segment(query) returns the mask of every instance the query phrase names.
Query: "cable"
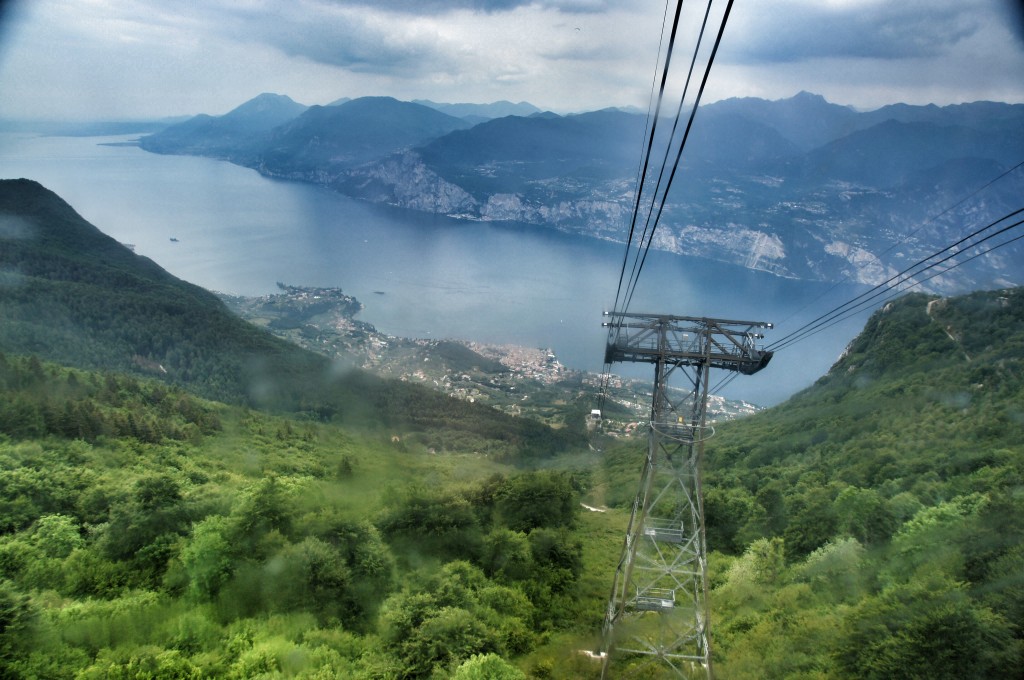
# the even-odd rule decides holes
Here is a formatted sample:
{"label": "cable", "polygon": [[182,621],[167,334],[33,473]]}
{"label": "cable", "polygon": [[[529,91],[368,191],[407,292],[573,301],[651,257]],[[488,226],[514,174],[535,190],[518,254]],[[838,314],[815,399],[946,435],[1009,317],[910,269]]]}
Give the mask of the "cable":
{"label": "cable", "polygon": [[[628,309],[640,275],[644,265],[670,189],[673,182],[715,59],[725,30],[734,0],[728,0],[721,21],[718,32],[704,71],[700,86],[688,117],[686,127],[678,146],[671,172],[661,194],[661,201],[652,223],[652,216],[667,164],[678,127],[706,30],[713,0],[708,0],[703,19],[668,142],[655,185],[643,232],[640,239],[629,280],[623,290],[623,282],[638,219],[653,149],[656,128],[661,109],[682,7],[682,0],[678,0],[670,36],[654,120],[651,124],[641,173],[637,181],[636,198],[619,278],[613,311],[618,312],[622,301],[621,312]],[[606,362],[604,367],[599,403],[602,409],[605,403],[610,380],[610,364]],[[614,324],[609,327],[609,343],[617,329]],[[623,291],[628,291],[624,300]]]}
{"label": "cable", "polygon": [[[960,254],[965,251],[959,250],[936,262],[930,264],[926,267],[905,277],[894,284],[880,290],[881,286],[892,282],[896,277],[891,278],[884,284],[880,284],[870,291],[880,291],[862,300],[849,309],[842,311],[834,310],[835,315],[814,325],[808,325],[796,332],[790,334],[779,341],[771,348],[775,351],[783,349],[809,336],[812,331],[816,332],[832,326],[859,312],[873,300],[906,283],[914,277],[924,273]],[[1024,219],[991,234],[967,247],[973,248],[988,240],[1022,224]],[[927,260],[936,256],[955,246],[950,246],[932,254]],[[864,297],[866,293],[843,305],[847,307],[859,298]],[[998,222],[1024,210],[1024,208],[996,221]],[[900,274],[906,273],[911,267]],[[984,230],[980,230],[972,235],[974,235]]]}
{"label": "cable", "polygon": [[[966,202],[995,183],[1024,166],[1023,160],[989,181],[938,213],[928,218],[917,227],[903,236],[897,241],[877,255],[878,259],[887,254],[902,243],[907,241],[925,227]],[[850,281],[849,274],[797,310],[777,325],[781,325],[818,301],[830,293],[842,283]]]}
{"label": "cable", "polygon": [[717,35],[702,78],[687,124],[685,131],[677,152],[673,167],[666,185],[662,201],[658,209],[644,253],[625,304],[624,309],[628,309],[640,274],[642,270],[654,236],[654,232],[660,220],[666,201],[667,196],[676,175],[682,154],[691,131],[694,119],[708,81],[713,63],[718,51],[731,10],[734,0],[729,0],[726,6]]}
{"label": "cable", "polygon": [[[638,266],[642,244],[647,240],[649,230],[653,240],[653,229],[651,225],[651,221],[672,148],[672,140],[675,139],[684,104],[689,91],[692,76],[700,50],[710,13],[712,2],[708,1],[690,64],[674,118],[672,129],[668,137],[655,186],[652,192],[651,200],[640,241],[630,277],[630,284],[634,285],[639,275]],[[624,309],[628,309],[630,303],[626,302]],[[633,212],[636,217],[637,212]]]}
{"label": "cable", "polygon": [[[907,273],[921,264],[959,245],[999,223],[1023,212],[1024,207],[1010,213],[951,245],[939,250],[867,292],[858,296],[782,338],[768,348],[777,351],[784,349],[816,332],[832,326],[860,311],[873,300],[912,279],[965,252],[965,250],[959,250],[913,273]],[[988,240],[1024,224],[1024,220],[1019,220],[968,245],[967,248],[974,248]],[[888,285],[905,274],[907,275],[893,285]],[[918,285],[934,276],[915,283],[911,287]]]}
{"label": "cable", "polygon": [[[1015,242],[1024,238],[1024,233],[1014,237],[975,254],[919,281],[914,282],[901,290],[891,291],[890,295],[882,300],[882,303],[894,298],[903,293],[922,284],[931,279],[946,273],[981,256]],[[794,344],[827,329],[834,323],[808,333],[797,340],[789,344]],[[842,318],[835,321],[836,324],[856,314],[856,312],[850,312]],[[1012,226],[1018,226],[1024,222],[1023,220]],[[959,251],[957,255],[961,254],[964,251]]]}
{"label": "cable", "polygon": [[670,64],[682,8],[683,0],[678,0],[673,22],[665,60],[653,123],[650,124],[650,133],[646,148],[645,156],[636,191],[636,198],[620,274],[617,292],[613,309],[617,309],[622,288],[622,283],[628,259],[629,249],[632,242],[640,205],[644,182],[647,172],[660,113],[668,77]]}
{"label": "cable", "polygon": [[[645,143],[641,147],[641,156],[644,160],[638,166],[635,188],[636,198],[627,239],[624,251],[615,300],[612,309],[618,308],[629,252],[633,239],[645,177],[649,164],[665,89],[681,12],[683,0],[677,0],[670,38],[662,71],[661,85],[658,91],[657,104],[655,105],[654,94],[660,57],[656,59],[655,76],[652,80],[651,92],[644,134]],[[605,363],[602,378],[599,406],[602,410],[605,402],[610,378],[610,363]],[[668,12],[669,0],[666,0],[658,48],[658,54],[660,55],[664,38],[666,21]],[[613,329],[609,328],[609,341]]]}
{"label": "cable", "polygon": [[[878,295],[889,294],[879,302],[886,302],[936,277],[946,273],[980,257],[1020,240],[1024,239],[1024,233],[976,253],[929,276],[909,284],[899,290],[895,290],[891,287]],[[813,336],[858,314],[862,309],[849,309],[820,326],[813,329],[809,329],[773,351],[778,352]],[[710,393],[717,393],[724,389],[737,377],[737,373],[730,373],[709,390]],[[969,246],[973,248],[982,242],[1023,224],[1024,220],[1021,220]],[[932,269],[952,258],[967,252],[962,250],[910,276],[916,276]],[[896,285],[902,285],[908,282],[909,278]]]}
{"label": "cable", "polygon": [[768,349],[778,349],[791,338],[802,333],[807,329],[835,314],[842,313],[844,308],[859,303],[858,301],[869,296],[874,292],[887,286],[892,282],[935,257],[962,244],[999,223],[1024,211],[1024,208],[1020,208],[994,221],[951,244],[919,260],[905,269],[867,291],[821,315],[794,331],[775,341]]}

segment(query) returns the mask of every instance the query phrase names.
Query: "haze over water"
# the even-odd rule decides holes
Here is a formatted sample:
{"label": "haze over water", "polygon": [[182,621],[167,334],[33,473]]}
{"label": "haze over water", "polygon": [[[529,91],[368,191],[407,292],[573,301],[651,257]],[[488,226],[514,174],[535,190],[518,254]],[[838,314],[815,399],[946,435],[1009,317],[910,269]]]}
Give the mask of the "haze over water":
{"label": "haze over water", "polygon": [[[136,147],[102,144],[132,139],[0,134],[0,178],[28,177],[53,190],[95,227],[152,259],[177,277],[212,290],[242,295],[277,293],[277,281],[293,285],[339,287],[365,304],[360,317],[388,334],[409,337],[451,338],[551,348],[568,367],[601,371],[605,338],[600,313],[613,305],[624,249],[622,245],[571,236],[538,227],[464,221],[359,202],[312,185],[266,179],[253,170],[206,158],[149,154]],[[631,311],[769,321],[778,327],[765,338],[768,343],[852,296],[853,287],[791,281],[730,265],[653,252],[646,261]],[[767,405],[778,402],[822,376],[863,323],[863,314],[778,355],[763,373],[733,381],[724,396]],[[616,373],[644,377],[651,375],[650,366],[614,366]]]}

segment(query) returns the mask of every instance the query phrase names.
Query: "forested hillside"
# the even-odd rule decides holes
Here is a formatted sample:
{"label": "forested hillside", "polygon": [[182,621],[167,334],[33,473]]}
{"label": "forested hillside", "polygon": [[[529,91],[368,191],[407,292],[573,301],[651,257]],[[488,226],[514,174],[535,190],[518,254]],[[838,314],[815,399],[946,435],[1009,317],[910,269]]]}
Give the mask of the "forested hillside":
{"label": "forested hillside", "polygon": [[[721,678],[1020,678],[1024,608],[1024,340],[1024,288],[945,299],[909,294],[876,313],[845,355],[818,383],[777,408],[722,426],[707,449],[705,485],[708,545],[711,549],[713,640],[716,670]],[[635,451],[614,453],[605,460],[610,479],[621,479],[637,463]],[[625,506],[635,490],[622,485],[610,500]]]}
{"label": "forested hillside", "polygon": [[472,449],[509,458],[545,455],[583,445],[580,429],[556,431],[530,420],[511,418],[485,406],[448,398],[421,386],[385,380],[335,367],[329,359],[277,338],[234,316],[214,294],[174,277],[147,258],[138,256],[85,221],[65,202],[39,184],[28,180],[0,180],[0,319],[0,352],[27,354],[79,368],[116,370],[151,376],[211,398],[367,428],[379,428],[430,439],[435,449]]}
{"label": "forested hillside", "polygon": [[575,532],[580,482],[568,472],[517,472],[468,449],[437,457],[413,439],[360,436],[333,426],[298,421],[202,400],[151,380],[64,368],[35,359],[0,356],[0,676],[9,678],[227,678],[442,677],[521,677],[506,660],[530,652],[551,635],[590,622],[578,599],[583,547]]}
{"label": "forested hillside", "polygon": [[[0,356],[0,662],[6,677],[88,678],[339,677],[380,678],[597,677],[596,664],[578,651],[594,648],[645,445],[642,436],[610,448],[605,455],[562,456],[548,470],[516,471],[493,457],[456,445],[435,456],[424,438],[377,435],[210,402],[151,379],[65,368],[29,357]],[[1024,439],[1024,290],[1014,289],[945,300],[911,294],[876,314],[842,360],[812,388],[767,412],[722,425],[707,452],[706,483],[715,669],[720,678],[1019,678],[1024,600]],[[579,500],[612,506],[605,513],[581,512]],[[642,677],[662,677],[648,665]]]}

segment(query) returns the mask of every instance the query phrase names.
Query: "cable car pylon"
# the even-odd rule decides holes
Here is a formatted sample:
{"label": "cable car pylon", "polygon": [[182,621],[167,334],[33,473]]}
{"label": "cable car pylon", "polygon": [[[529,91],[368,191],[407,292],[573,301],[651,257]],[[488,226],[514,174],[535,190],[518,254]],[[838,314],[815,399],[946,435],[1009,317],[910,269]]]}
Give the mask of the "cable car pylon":
{"label": "cable car pylon", "polygon": [[[771,323],[638,313],[605,312],[609,331],[605,362],[653,363],[655,371],[647,453],[607,606],[602,633],[602,678],[621,677],[625,674],[610,670],[611,665],[625,667],[630,658],[665,665],[681,677],[713,677],[708,604],[707,560],[701,478],[704,443],[712,432],[706,417],[710,370],[719,369],[751,375],[766,367],[773,353],[757,346],[761,330],[773,328]],[[668,383],[677,373],[687,376],[687,390],[670,388]]]}

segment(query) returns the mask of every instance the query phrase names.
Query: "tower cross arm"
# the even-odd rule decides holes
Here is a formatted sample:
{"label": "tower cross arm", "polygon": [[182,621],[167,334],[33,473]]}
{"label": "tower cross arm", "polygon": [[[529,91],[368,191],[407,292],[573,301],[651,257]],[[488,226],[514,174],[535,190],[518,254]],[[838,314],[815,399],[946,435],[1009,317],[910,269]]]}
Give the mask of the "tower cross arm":
{"label": "tower cross arm", "polygon": [[604,324],[610,328],[605,363],[624,362],[666,363],[680,365],[701,365],[735,371],[750,375],[764,368],[772,358],[772,352],[757,347],[756,340],[764,337],[757,330],[772,328],[772,324],[765,322],[633,313],[607,313],[610,320]]}

